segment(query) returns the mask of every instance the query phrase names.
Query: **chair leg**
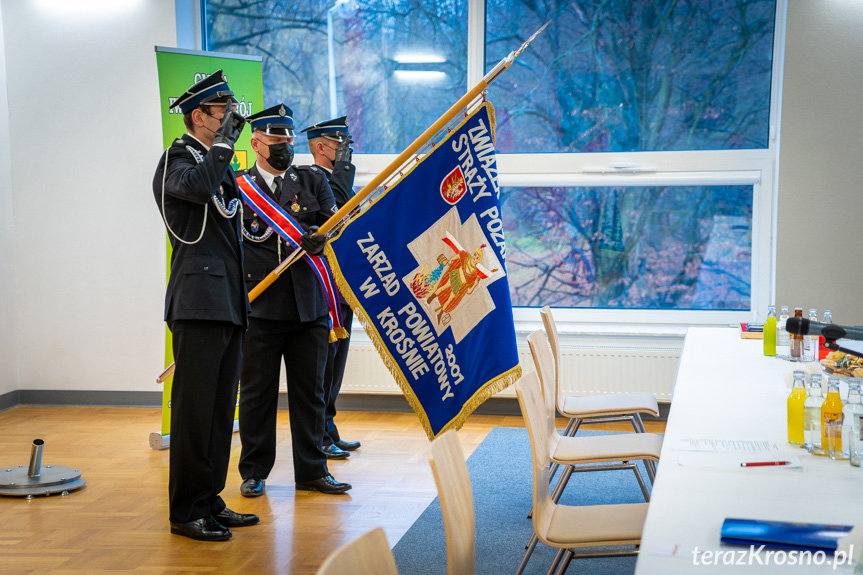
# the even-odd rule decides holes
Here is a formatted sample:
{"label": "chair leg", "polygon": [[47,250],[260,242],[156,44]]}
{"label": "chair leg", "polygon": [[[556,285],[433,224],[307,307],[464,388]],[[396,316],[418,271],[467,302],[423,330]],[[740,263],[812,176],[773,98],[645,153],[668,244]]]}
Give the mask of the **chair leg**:
{"label": "chair leg", "polygon": [[[632,424],[637,433],[646,433],[646,429],[639,413],[633,414]],[[654,482],[656,470],[655,462],[651,460],[643,460],[646,468],[652,485],[653,481]]]}
{"label": "chair leg", "polygon": [[565,436],[575,436],[583,421],[581,418],[572,418],[567,426]]}
{"label": "chair leg", "polygon": [[563,472],[559,481],[552,493],[552,499],[556,504],[562,495],[563,490],[567,484],[573,472],[573,466],[567,466]]}
{"label": "chair leg", "polygon": [[645,465],[646,470],[652,486],[655,482],[656,468],[656,463],[652,460],[647,459],[643,460]]}
{"label": "chair leg", "polygon": [[556,573],[558,575],[563,575],[566,571],[568,569],[569,565],[573,559],[574,553],[571,549],[567,549],[563,559]]}
{"label": "chair leg", "polygon": [[527,550],[517,570],[516,575],[521,575],[523,572],[529,559],[533,552],[538,542],[538,539],[534,531],[531,537]]}
{"label": "chair leg", "polygon": [[[577,432],[583,420],[579,418],[573,418],[568,421],[567,425],[562,434],[565,437],[570,436],[574,436]],[[549,472],[549,484],[551,483],[554,477],[559,466],[560,465],[556,463],[552,463]]]}
{"label": "chair leg", "polygon": [[644,481],[637,467],[637,465],[633,465],[632,469],[636,477],[636,479],[642,492],[645,502],[649,502],[650,497]]}
{"label": "chair leg", "polygon": [[569,550],[564,548],[559,550],[554,559],[546,575],[554,575],[555,571],[560,564],[564,556]]}

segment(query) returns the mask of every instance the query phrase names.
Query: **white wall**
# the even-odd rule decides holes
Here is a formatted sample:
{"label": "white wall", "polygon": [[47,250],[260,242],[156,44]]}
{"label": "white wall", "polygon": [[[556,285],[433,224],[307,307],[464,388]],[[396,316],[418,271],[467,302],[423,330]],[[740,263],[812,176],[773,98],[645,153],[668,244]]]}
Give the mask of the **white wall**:
{"label": "white wall", "polygon": [[[165,279],[165,235],[150,186],[161,148],[158,83],[154,45],[174,46],[176,36],[174,0],[116,0],[112,2],[84,0],[2,0],[10,131],[17,276],[16,288],[19,389],[114,390],[159,391],[153,380],[162,366],[164,349],[162,313]],[[3,214],[3,246],[7,245],[7,216]]]}
{"label": "white wall", "polygon": [[6,70],[6,55],[3,43],[3,19],[0,13],[0,395],[17,390],[17,327],[16,313],[15,229],[10,157],[10,146]]}
{"label": "white wall", "polygon": [[[174,0],[120,0],[93,3],[104,7],[98,13],[87,7],[89,0],[0,0],[2,35],[0,46],[0,394],[15,390],[106,390],[159,391],[153,380],[163,362],[164,231],[151,191],[151,179],[162,146],[154,45],[176,45]],[[789,0],[780,168],[777,303],[835,309],[837,322],[863,324],[863,266],[859,265],[863,203],[859,172],[863,147],[863,59],[863,5],[857,0]],[[850,248],[832,250],[823,243],[830,238]]]}
{"label": "white wall", "polygon": [[846,324],[863,324],[863,204],[863,57],[863,3],[858,0],[789,0],[787,24],[779,176],[777,272],[776,302],[780,305],[811,307],[833,309],[835,322]]}

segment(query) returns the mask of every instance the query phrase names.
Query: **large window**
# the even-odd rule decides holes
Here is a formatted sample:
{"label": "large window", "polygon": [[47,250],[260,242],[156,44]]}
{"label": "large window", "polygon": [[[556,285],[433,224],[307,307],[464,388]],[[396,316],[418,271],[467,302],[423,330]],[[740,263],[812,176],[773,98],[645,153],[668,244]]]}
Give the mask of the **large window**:
{"label": "large window", "polygon": [[412,141],[487,71],[547,20],[552,23],[491,87],[488,97],[496,107],[498,163],[508,247],[508,268],[514,305],[530,307],[547,305],[572,310],[562,315],[571,320],[723,323],[751,318],[765,307],[773,289],[775,175],[779,56],[785,0],[668,0],[659,2],[579,0],[544,4],[519,0],[312,0],[300,3],[277,0],[204,0],[204,33],[206,49],[263,56],[265,106],[283,101],[292,107],[299,127],[347,113],[354,137],[360,184],[369,179]]}
{"label": "large window", "polygon": [[688,0],[649,2],[633,0],[618,2],[587,1],[540,3],[516,1],[487,3],[486,32],[486,70],[512,50],[513,39],[550,21],[550,25],[512,69],[493,85],[491,96],[501,112],[498,129],[504,142],[499,152],[618,152],[768,148],[768,137],[774,27],[774,0]]}
{"label": "large window", "polygon": [[509,240],[507,264],[514,305],[622,309],[646,309],[749,310],[751,291],[752,186],[664,186],[660,187],[502,188],[504,219]]}

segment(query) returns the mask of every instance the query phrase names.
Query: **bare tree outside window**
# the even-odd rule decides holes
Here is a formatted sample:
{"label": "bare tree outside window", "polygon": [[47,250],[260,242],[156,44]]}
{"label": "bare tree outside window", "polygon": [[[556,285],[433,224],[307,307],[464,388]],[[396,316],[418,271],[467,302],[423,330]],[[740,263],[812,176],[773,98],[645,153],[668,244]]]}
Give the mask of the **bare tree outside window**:
{"label": "bare tree outside window", "polygon": [[552,23],[489,91],[498,111],[499,152],[620,152],[767,148],[768,140],[775,0],[549,1],[512,0],[504,3],[487,2],[486,69],[498,62],[522,36],[550,19]]}
{"label": "bare tree outside window", "polygon": [[388,1],[363,0],[290,2],[283,0],[209,0],[206,4],[207,50],[262,55],[265,107],[284,101],[293,110],[295,122],[302,127],[347,114],[357,153],[400,153],[466,91],[467,41],[467,0],[427,1],[420,0]]}
{"label": "bare tree outside window", "polygon": [[[768,148],[773,57],[775,0],[588,0],[507,0],[485,3],[485,70],[489,69],[546,21],[552,23],[492,86],[489,97],[496,109],[498,154],[621,152],[625,153],[721,150],[762,150]],[[749,310],[752,296],[753,186],[680,186],[676,187],[501,188],[507,249],[513,305],[629,309]],[[301,127],[347,113],[358,153],[399,153],[467,90],[468,0],[307,0],[205,0],[207,49],[263,56],[265,107],[283,101],[294,109],[295,122]]]}

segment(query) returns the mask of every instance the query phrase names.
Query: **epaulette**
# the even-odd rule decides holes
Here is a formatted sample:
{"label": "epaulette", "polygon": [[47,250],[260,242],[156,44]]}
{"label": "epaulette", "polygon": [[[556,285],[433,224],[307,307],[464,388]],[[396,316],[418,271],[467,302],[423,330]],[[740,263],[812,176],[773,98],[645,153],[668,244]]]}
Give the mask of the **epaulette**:
{"label": "epaulette", "polygon": [[303,166],[291,166],[295,171],[300,172],[310,172],[316,176],[322,178],[326,178],[322,170],[316,166],[312,165],[305,165]]}

